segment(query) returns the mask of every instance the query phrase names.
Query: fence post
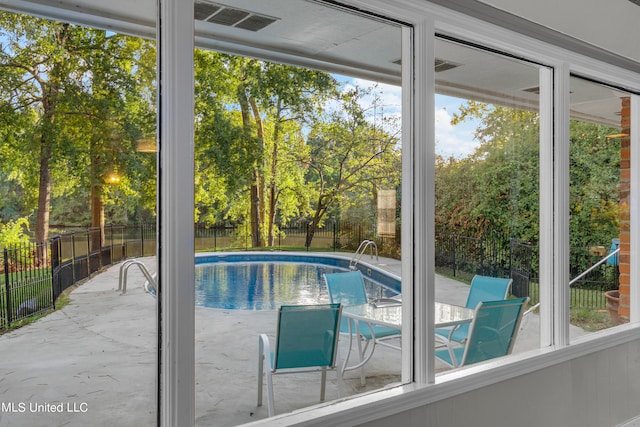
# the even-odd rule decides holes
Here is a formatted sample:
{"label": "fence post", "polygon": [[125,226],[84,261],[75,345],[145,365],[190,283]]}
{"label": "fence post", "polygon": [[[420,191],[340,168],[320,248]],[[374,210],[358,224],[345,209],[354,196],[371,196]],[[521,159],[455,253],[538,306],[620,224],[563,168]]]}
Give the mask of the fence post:
{"label": "fence post", "polygon": [[334,219],[333,224],[333,252],[336,252],[337,250],[337,239],[336,226],[336,222]]}
{"label": "fence post", "polygon": [[141,246],[141,257],[144,257],[144,227],[142,223],[139,223],[140,230]]}
{"label": "fence post", "polygon": [[90,227],[87,231],[87,277],[91,275],[91,236],[91,229]]}
{"label": "fence post", "polygon": [[457,263],[456,249],[457,249],[456,235],[452,235],[453,240],[452,245],[451,244],[453,255],[452,254],[453,262],[453,269],[452,267],[453,272],[453,276],[456,277]]}
{"label": "fence post", "polygon": [[4,260],[5,278],[6,300],[6,306],[5,308],[6,312],[7,326],[9,327],[12,322],[12,315],[11,290],[9,273],[8,252],[7,248],[3,249]]}

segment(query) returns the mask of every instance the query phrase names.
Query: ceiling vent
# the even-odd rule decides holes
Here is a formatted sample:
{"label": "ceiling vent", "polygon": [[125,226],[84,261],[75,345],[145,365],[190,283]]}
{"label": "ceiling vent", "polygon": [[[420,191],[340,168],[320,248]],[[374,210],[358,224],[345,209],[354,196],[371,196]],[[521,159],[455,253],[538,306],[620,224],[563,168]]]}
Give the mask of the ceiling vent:
{"label": "ceiling vent", "polygon": [[194,2],[194,19],[227,26],[231,26],[255,32],[260,30],[277,21],[279,19],[245,10],[235,8],[221,4],[201,1]]}
{"label": "ceiling vent", "polygon": [[209,3],[199,2],[194,2],[194,19],[199,20],[204,20],[222,8],[220,6]]}
{"label": "ceiling vent", "polygon": [[449,70],[455,68],[459,67],[461,64],[456,63],[436,58],[435,61],[435,67],[434,65],[435,72],[441,72]]}

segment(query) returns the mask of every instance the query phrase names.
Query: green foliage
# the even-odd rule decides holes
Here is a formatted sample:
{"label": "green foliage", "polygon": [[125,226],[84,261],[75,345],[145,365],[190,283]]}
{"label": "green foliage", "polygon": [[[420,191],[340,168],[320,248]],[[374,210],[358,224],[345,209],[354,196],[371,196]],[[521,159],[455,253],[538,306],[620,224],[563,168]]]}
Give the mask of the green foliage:
{"label": "green foliage", "polygon": [[456,124],[468,119],[481,119],[475,134],[479,144],[473,154],[462,160],[438,158],[436,166],[436,224],[438,228],[453,230],[471,235],[480,235],[488,229],[500,230],[520,239],[534,243],[538,241],[539,157],[539,142],[538,117],[536,113],[468,101],[467,105],[462,107],[460,114],[454,116],[452,123]]}
{"label": "green foliage", "polygon": [[610,140],[605,137],[618,131],[609,127],[577,121],[571,121],[570,168],[570,209],[571,245],[575,247],[586,247],[592,245],[608,245],[613,237],[617,237],[619,233],[620,161],[620,145],[618,140]]}
{"label": "green foliage", "polygon": [[[539,231],[539,146],[538,114],[510,108],[468,101],[452,119],[454,125],[469,119],[480,120],[474,136],[479,144],[474,153],[463,159],[436,159],[436,227],[477,236],[488,229],[500,230],[521,240],[537,244]],[[615,129],[597,124],[572,120],[570,133],[570,235],[572,247],[585,248],[591,245],[608,245],[613,237],[617,236],[619,224],[618,209],[620,174],[620,145],[613,140],[607,140],[606,135],[616,133]]]}
{"label": "green foliage", "polygon": [[314,210],[307,240],[308,246],[313,236],[314,228],[321,225],[325,215],[342,216],[342,212],[351,211],[361,219],[374,217],[376,196],[378,189],[394,189],[399,187],[401,176],[399,137],[399,126],[393,117],[384,116],[380,117],[371,116],[371,112],[376,110],[377,97],[369,108],[362,107],[362,99],[372,94],[375,88],[356,88],[342,93],[337,109],[322,121],[316,123],[309,134],[308,140],[309,152],[299,157],[299,161],[307,171],[306,181],[315,188],[315,199],[312,203]]}
{"label": "green foliage", "polygon": [[251,234],[260,234],[261,238],[253,241],[268,245],[279,232],[276,222],[284,223],[308,212],[312,190],[306,185],[304,171],[299,165],[298,157],[309,150],[304,143],[303,126],[315,120],[322,110],[325,98],[335,90],[336,83],[330,75],[312,70],[198,50],[195,54],[196,138],[195,219],[208,225],[228,219],[236,223],[253,224],[255,228],[239,227]]}
{"label": "green foliage", "polygon": [[14,246],[29,243],[29,237],[27,233],[29,232],[29,222],[26,216],[15,220],[6,222],[5,224],[0,223],[0,248]]}
{"label": "green foliage", "polygon": [[[0,58],[0,137],[3,154],[7,153],[13,161],[2,165],[0,172],[10,180],[12,186],[6,190],[21,196],[21,206],[10,198],[11,206],[0,206],[4,216],[23,215],[37,209],[36,230],[39,239],[46,235],[49,197],[53,212],[61,212],[58,216],[74,223],[84,222],[84,215],[74,216],[64,207],[71,200],[81,214],[88,212],[90,189],[107,204],[112,203],[124,204],[127,211],[135,212],[140,205],[152,210],[155,205],[155,158],[135,152],[136,139],[155,134],[155,48],[152,42],[104,31],[0,11],[0,35],[3,40]],[[114,170],[131,178],[120,182],[121,192],[112,192],[104,188],[105,176]]]}

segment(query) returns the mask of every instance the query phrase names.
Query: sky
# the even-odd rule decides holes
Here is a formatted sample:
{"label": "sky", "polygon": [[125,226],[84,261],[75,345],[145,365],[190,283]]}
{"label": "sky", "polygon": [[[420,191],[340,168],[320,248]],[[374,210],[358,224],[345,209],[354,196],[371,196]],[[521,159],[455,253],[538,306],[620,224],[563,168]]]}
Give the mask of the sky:
{"label": "sky", "polygon": [[[478,125],[478,121],[466,121],[455,126],[451,125],[451,119],[455,113],[459,111],[459,107],[465,103],[464,99],[457,98],[441,95],[435,95],[435,122],[436,144],[436,154],[446,158],[452,157],[460,159],[472,154],[478,142],[473,138],[473,133]],[[400,116],[401,110],[401,87],[382,83],[376,83],[367,80],[342,76],[333,75],[343,86],[343,90],[348,90],[356,85],[366,88],[376,84],[378,93],[381,99],[385,114]],[[371,104],[373,96],[363,99],[363,107]]]}

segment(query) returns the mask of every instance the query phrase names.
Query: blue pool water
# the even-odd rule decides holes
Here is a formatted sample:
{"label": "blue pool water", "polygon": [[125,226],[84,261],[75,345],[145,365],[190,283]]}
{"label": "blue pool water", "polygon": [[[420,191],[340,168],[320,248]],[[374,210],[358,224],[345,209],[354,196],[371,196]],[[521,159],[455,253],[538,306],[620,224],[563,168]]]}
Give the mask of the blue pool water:
{"label": "blue pool water", "polygon": [[[348,270],[348,260],[329,257],[295,255],[279,253],[235,253],[233,254],[210,254],[196,257],[196,305],[213,308],[255,310],[275,310],[281,305],[292,304],[309,304],[328,303],[329,299],[322,274]],[[368,294],[373,297],[388,297],[399,293],[400,287],[399,279],[376,269],[368,268],[363,264],[365,281]]]}

